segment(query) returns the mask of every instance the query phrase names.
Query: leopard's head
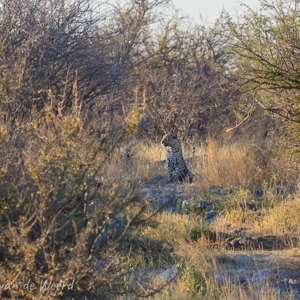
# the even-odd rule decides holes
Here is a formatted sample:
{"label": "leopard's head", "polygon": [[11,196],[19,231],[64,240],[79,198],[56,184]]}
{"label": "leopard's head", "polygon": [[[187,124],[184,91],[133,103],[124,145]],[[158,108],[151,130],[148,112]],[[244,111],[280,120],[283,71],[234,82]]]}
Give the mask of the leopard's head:
{"label": "leopard's head", "polygon": [[175,145],[178,141],[177,136],[175,133],[171,132],[167,134],[162,138],[162,144],[166,147],[171,147]]}

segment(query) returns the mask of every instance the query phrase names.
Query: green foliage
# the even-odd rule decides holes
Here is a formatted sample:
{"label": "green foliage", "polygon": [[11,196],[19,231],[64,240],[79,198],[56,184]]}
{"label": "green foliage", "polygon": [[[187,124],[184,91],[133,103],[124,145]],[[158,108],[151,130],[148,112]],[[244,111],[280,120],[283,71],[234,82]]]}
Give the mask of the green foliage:
{"label": "green foliage", "polygon": [[288,131],[293,131],[289,135],[290,141],[283,141],[285,147],[291,147],[295,152],[299,153],[300,112],[299,99],[300,95],[299,91],[300,87],[299,74],[300,69],[299,50],[299,20],[300,6],[297,0],[290,1],[285,0],[283,1],[261,1],[261,5],[259,10],[255,11],[247,7],[239,23],[234,22],[229,18],[227,23],[230,43],[229,50],[237,59],[238,74],[243,83],[243,88],[247,91],[248,99],[253,98],[250,101],[257,104],[265,110],[278,115],[284,120],[288,120]]}

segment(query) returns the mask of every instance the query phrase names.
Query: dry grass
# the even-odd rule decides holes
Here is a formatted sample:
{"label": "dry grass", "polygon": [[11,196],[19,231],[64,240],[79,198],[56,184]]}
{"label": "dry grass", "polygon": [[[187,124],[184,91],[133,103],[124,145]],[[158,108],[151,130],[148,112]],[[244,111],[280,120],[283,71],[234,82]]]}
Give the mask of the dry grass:
{"label": "dry grass", "polygon": [[264,174],[262,163],[257,155],[257,149],[250,145],[236,143],[232,144],[221,144],[215,140],[209,139],[206,146],[195,148],[194,155],[195,159],[192,166],[196,175],[197,184],[200,188],[205,189],[211,186],[244,186],[244,187],[256,185],[261,182]]}
{"label": "dry grass", "polygon": [[261,229],[267,233],[278,235],[290,235],[288,234],[300,235],[300,196],[299,197],[291,200],[287,200],[277,205],[272,208],[270,208],[264,216],[260,225]]}
{"label": "dry grass", "polygon": [[140,143],[129,143],[129,144],[121,146],[112,156],[103,173],[105,178],[110,178],[117,179],[121,180],[125,178],[130,178],[131,182],[142,183],[155,180],[160,175],[160,179],[165,176],[165,169],[163,163],[164,156],[163,149],[159,147],[159,145],[147,145]]}
{"label": "dry grass", "polygon": [[264,235],[265,234],[270,234],[276,236],[294,235],[295,236],[300,235],[300,199],[298,196],[297,198],[283,201],[279,201],[275,204],[268,207],[263,207],[258,211],[246,210],[242,207],[235,207],[231,209],[224,210],[222,214],[214,223],[214,228],[221,231],[226,231],[227,225],[230,224],[232,228],[246,228],[251,232]]}
{"label": "dry grass", "polygon": [[236,299],[243,300],[283,300],[281,299],[288,300],[293,300],[296,298],[295,297],[292,293],[288,292],[283,296],[280,293],[278,289],[270,287],[271,286],[266,285],[259,287],[259,288],[251,286],[246,289],[245,290],[242,286],[234,285],[227,284],[222,287],[220,291],[220,299],[233,300],[238,300]]}
{"label": "dry grass", "polygon": [[122,147],[115,155],[112,161],[111,168],[117,173],[121,173],[126,176],[130,176],[134,173],[138,177],[140,182],[157,182],[158,180],[163,181],[163,178],[167,179],[165,167],[163,161],[165,158],[164,147],[159,144],[147,144],[139,142],[134,142]]}
{"label": "dry grass", "polygon": [[165,243],[171,245],[177,244],[182,242],[188,240],[189,238],[190,227],[194,225],[196,222],[195,220],[191,220],[188,216],[184,215],[163,213],[157,217],[156,221],[158,221],[158,227],[147,227],[143,228],[142,233],[144,235],[152,238],[157,240],[161,240]]}
{"label": "dry grass", "polygon": [[136,147],[136,157],[138,160],[142,160],[144,161],[153,163],[154,162],[163,161],[165,158],[165,149],[163,145],[159,144],[146,144],[142,143],[144,144],[138,144]]}
{"label": "dry grass", "polygon": [[[263,156],[258,149],[251,145],[244,145],[237,143],[223,145],[213,139],[209,139],[206,145],[202,146],[191,147],[188,145],[183,145],[183,153],[189,167],[195,175],[195,185],[201,189],[207,189],[212,186],[250,186],[257,185],[262,182],[265,174]],[[165,158],[165,150],[163,146],[159,144],[149,144],[137,143],[134,147],[133,153],[137,169],[141,164],[143,168],[140,172],[144,180],[149,180],[158,176],[168,176],[162,162]]]}
{"label": "dry grass", "polygon": [[[201,190],[206,190],[213,186],[234,187],[241,187],[251,189],[260,186],[269,189],[279,190],[287,195],[294,190],[299,181],[298,174],[293,157],[288,155],[281,157],[272,154],[272,144],[267,142],[264,149],[252,143],[239,142],[229,143],[231,142],[223,143],[211,138],[201,145],[193,144],[182,144],[183,150],[183,154],[188,166],[194,174],[194,185]],[[167,173],[163,163],[166,150],[161,144],[146,143],[139,141],[129,147],[129,151],[134,159],[132,160],[143,181],[151,181],[163,177],[167,178]]]}

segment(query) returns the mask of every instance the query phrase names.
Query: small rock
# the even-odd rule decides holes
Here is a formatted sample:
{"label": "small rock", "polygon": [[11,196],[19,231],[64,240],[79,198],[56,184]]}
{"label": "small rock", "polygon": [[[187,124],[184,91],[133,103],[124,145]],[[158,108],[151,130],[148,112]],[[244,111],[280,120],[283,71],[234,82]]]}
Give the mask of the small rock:
{"label": "small rock", "polygon": [[272,269],[266,268],[264,269],[262,269],[253,274],[252,278],[252,282],[255,286],[259,287],[269,282],[271,282],[270,283],[276,279],[276,275],[273,271]]}
{"label": "small rock", "polygon": [[221,186],[213,186],[210,188],[210,192],[218,195],[224,195],[225,193],[224,188]]}
{"label": "small rock", "polygon": [[248,210],[257,211],[258,209],[257,205],[252,203],[246,203],[244,207],[243,206],[243,210]]}
{"label": "small rock", "polygon": [[294,285],[295,285],[300,283],[300,280],[296,279],[290,278],[288,281],[289,284]]}
{"label": "small rock", "polygon": [[239,241],[240,245],[247,247],[251,245],[251,240],[252,242],[251,238],[244,237],[241,237],[240,239],[239,237]]}
{"label": "small rock", "polygon": [[187,211],[189,208],[192,202],[191,200],[184,200],[182,203],[182,207],[181,205],[182,209],[182,213],[187,213]]}
{"label": "small rock", "polygon": [[216,274],[215,277],[215,281],[219,286],[223,285],[232,284],[237,284],[239,281],[238,277],[231,273],[225,272],[221,274]]}
{"label": "small rock", "polygon": [[271,257],[270,253],[252,253],[251,255],[254,260],[256,261],[261,260],[259,261],[263,260],[267,260]]}
{"label": "small rock", "polygon": [[241,231],[240,229],[235,229],[230,232],[230,236],[235,237],[240,235]]}
{"label": "small rock", "polygon": [[158,274],[158,277],[166,282],[168,282],[175,278],[176,277],[178,273],[178,269],[176,268],[171,268],[169,269],[168,269]]}
{"label": "small rock", "polygon": [[201,212],[207,209],[212,207],[213,205],[213,203],[209,201],[201,201],[197,203],[197,207],[199,211],[200,212]]}
{"label": "small rock", "polygon": [[279,275],[282,280],[286,283],[288,283],[290,279],[293,279],[294,277],[294,273],[288,270],[282,270]]}
{"label": "small rock", "polygon": [[249,267],[254,263],[253,259],[250,255],[240,254],[239,255],[235,255],[233,258],[236,263],[240,265],[245,265]]}
{"label": "small rock", "polygon": [[262,188],[258,187],[260,188],[256,188],[254,192],[254,196],[257,198],[259,198],[263,197],[264,193]]}
{"label": "small rock", "polygon": [[168,207],[167,209],[166,207],[166,212],[170,214],[176,214],[178,212],[176,207]]}
{"label": "small rock", "polygon": [[300,298],[300,290],[296,289],[293,289],[292,291],[294,298],[294,300],[299,300]]}
{"label": "small rock", "polygon": [[233,248],[239,248],[240,247],[240,243],[239,239],[233,239],[230,243]]}
{"label": "small rock", "polygon": [[244,283],[249,281],[252,277],[252,273],[248,271],[245,269],[238,269],[237,272],[237,274],[239,278],[240,282]]}
{"label": "small rock", "polygon": [[251,238],[243,237],[237,237],[235,238],[229,243],[235,248],[247,247],[251,246],[252,241]]}
{"label": "small rock", "polygon": [[210,222],[214,221],[217,216],[217,213],[214,211],[210,211],[212,212],[208,212],[205,217],[204,220],[204,221],[209,222]]}

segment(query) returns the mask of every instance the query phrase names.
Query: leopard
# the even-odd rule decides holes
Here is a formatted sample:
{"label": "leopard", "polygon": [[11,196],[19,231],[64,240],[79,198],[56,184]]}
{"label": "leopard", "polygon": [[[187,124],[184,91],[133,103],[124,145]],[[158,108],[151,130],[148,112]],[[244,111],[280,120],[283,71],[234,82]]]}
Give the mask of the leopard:
{"label": "leopard", "polygon": [[161,141],[164,146],[167,147],[166,158],[165,162],[167,166],[168,174],[170,182],[185,182],[183,181],[193,182],[193,173],[189,170],[183,157],[182,148],[181,144],[176,133],[170,132],[164,136]]}

